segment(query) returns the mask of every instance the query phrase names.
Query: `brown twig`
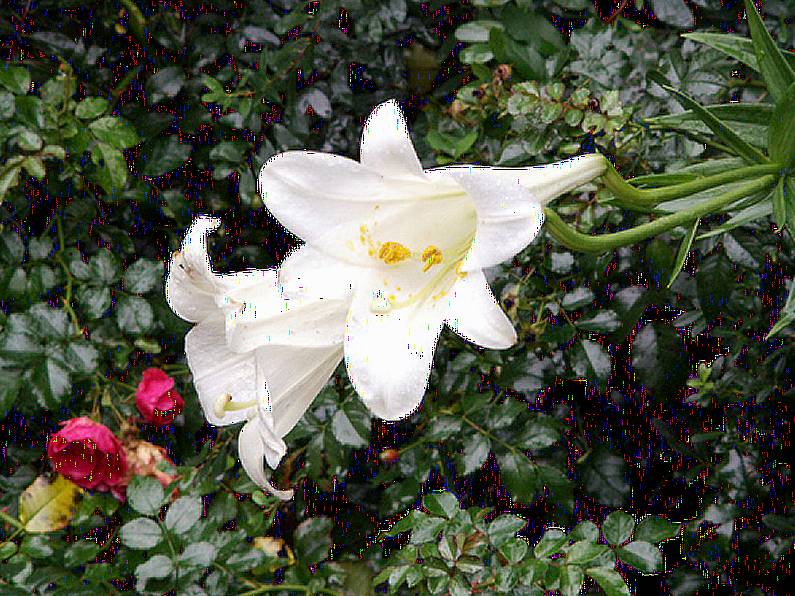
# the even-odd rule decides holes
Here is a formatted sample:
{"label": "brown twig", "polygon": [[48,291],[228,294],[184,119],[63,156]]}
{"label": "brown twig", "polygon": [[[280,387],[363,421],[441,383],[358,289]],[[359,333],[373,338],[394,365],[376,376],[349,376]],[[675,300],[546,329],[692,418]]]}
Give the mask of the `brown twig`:
{"label": "brown twig", "polygon": [[614,11],[611,14],[605,22],[608,25],[614,23],[621,15],[624,9],[629,5],[631,0],[622,0],[618,8]]}

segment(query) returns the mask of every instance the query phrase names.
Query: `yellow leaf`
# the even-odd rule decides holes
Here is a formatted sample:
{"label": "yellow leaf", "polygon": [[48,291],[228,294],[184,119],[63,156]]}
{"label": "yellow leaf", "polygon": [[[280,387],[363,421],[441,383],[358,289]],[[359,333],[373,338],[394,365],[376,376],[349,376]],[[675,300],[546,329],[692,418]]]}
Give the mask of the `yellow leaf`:
{"label": "yellow leaf", "polygon": [[73,517],[77,497],[84,491],[75,484],[62,476],[58,475],[51,482],[45,476],[40,476],[20,495],[19,506],[19,518],[23,525],[26,532],[31,533],[51,532],[65,527]]}

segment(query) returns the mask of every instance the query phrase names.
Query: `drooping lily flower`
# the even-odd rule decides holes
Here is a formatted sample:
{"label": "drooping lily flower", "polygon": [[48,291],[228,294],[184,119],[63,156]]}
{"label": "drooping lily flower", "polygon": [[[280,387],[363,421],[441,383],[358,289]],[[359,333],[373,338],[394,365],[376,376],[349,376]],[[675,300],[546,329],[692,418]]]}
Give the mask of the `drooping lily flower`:
{"label": "drooping lily flower", "polygon": [[333,373],[342,358],[342,337],[347,304],[338,300],[305,298],[298,291],[289,299],[282,298],[275,270],[253,270],[221,275],[213,273],[207,250],[207,234],[221,224],[216,218],[200,217],[194,221],[179,252],[172,258],[166,284],[166,298],[173,311],[183,319],[197,324],[185,337],[185,349],[198,397],[208,422],[219,427],[246,421],[238,440],[241,463],[254,482],[280,498],[290,499],[293,492],[276,490],[264,475],[263,458],[275,469],[287,450],[283,438],[295,425]]}
{"label": "drooping lily flower", "polygon": [[338,155],[299,151],[278,154],[261,168],[258,184],[265,205],[286,228],[306,242],[305,248],[288,257],[279,270],[286,297],[297,291],[324,291],[329,295],[352,294],[346,325],[344,351],[348,372],[354,387],[374,414],[388,420],[402,419],[417,408],[427,387],[436,341],[445,322],[462,337],[486,348],[508,348],[517,341],[511,322],[498,305],[481,270],[513,258],[537,236],[543,222],[543,204],[603,173],[606,161],[601,156],[588,156],[539,168],[497,168],[462,166],[423,170],[410,139],[403,114],[395,100],[377,106],[365,125],[358,162]]}

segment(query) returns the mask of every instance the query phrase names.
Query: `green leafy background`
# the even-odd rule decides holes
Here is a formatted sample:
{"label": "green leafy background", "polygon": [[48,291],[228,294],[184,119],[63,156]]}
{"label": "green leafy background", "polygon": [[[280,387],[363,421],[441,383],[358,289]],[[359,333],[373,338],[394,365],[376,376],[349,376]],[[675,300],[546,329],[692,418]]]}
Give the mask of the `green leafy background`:
{"label": "green leafy background", "polygon": [[[297,486],[295,501],[284,504],[258,491],[236,463],[236,429],[209,428],[203,420],[183,357],[184,324],[166,306],[163,290],[164,265],[196,213],[217,213],[226,225],[210,244],[217,271],[274,266],[297,242],[263,209],[254,184],[258,169],[275,152],[305,148],[356,156],[362,123],[375,104],[394,96],[405,106],[418,152],[426,167],[460,162],[512,166],[549,162],[594,149],[609,154],[625,177],[696,170],[699,158],[728,158],[703,125],[662,87],[668,84],[703,104],[744,103],[717,113],[752,147],[782,154],[793,146],[768,147],[767,126],[775,110],[771,94],[754,68],[753,48],[718,32],[748,33],[740,2],[709,0],[635,0],[616,16],[611,7],[585,0],[214,2],[201,9],[176,3],[19,1],[0,7],[4,62],[0,67],[0,415],[0,508],[3,512],[0,588],[4,593],[265,593],[280,581],[298,593],[365,594],[387,589],[407,593],[529,593],[658,593],[677,594],[780,591],[793,558],[792,486],[785,452],[790,442],[795,301],[786,301],[794,267],[791,230],[773,235],[773,223],[788,219],[786,204],[754,203],[740,221],[694,239],[689,251],[676,255],[686,229],[604,255],[572,254],[544,235],[512,262],[488,272],[495,294],[517,327],[520,343],[508,351],[480,350],[445,331],[437,348],[430,388],[418,413],[396,424],[373,420],[340,370],[287,439],[289,453],[274,476],[278,486]],[[44,535],[14,533],[20,493],[49,468],[44,452],[47,436],[65,418],[91,413],[117,431],[119,418],[136,416],[133,394],[144,368],[157,365],[173,375],[188,405],[170,428],[142,427],[140,437],[167,448],[181,478],[167,490],[148,476],[134,479],[125,505],[103,493],[83,494],[69,527]],[[620,229],[646,219],[612,207],[595,184],[557,201],[553,207],[587,232]],[[790,2],[767,0],[764,23],[781,48],[794,47]],[[777,336],[765,338],[781,313]]]}

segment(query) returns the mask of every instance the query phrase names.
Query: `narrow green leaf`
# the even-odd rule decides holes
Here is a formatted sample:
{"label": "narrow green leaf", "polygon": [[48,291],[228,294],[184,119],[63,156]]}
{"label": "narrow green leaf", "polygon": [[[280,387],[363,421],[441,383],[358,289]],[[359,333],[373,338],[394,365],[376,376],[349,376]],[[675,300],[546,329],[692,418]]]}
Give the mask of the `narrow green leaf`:
{"label": "narrow green leaf", "polygon": [[776,335],[792,323],[795,318],[795,281],[791,285],[787,299],[784,306],[779,314],[779,318],[778,319],[765,338],[766,340]]}
{"label": "narrow green leaf", "polygon": [[683,267],[689,254],[693,242],[701,219],[697,219],[692,226],[691,230],[683,239],[681,243],[675,260],[673,269],[667,287],[670,288]]}
{"label": "narrow green leaf", "polygon": [[773,195],[773,211],[774,217],[778,231],[783,230],[786,224],[787,218],[787,203],[785,178],[783,177],[779,179],[779,180]]}
{"label": "narrow green leaf", "polygon": [[[759,73],[759,68],[752,40],[745,37],[720,33],[702,33],[688,33],[681,36],[706,45],[707,45],[745,64]],[[795,54],[781,50],[779,52],[785,61],[795,70]]]}
{"label": "narrow green leaf", "polygon": [[768,151],[773,162],[788,167],[795,165],[795,82],[787,88],[782,97],[778,99],[770,121],[768,131],[769,135],[768,146]]}
{"label": "narrow green leaf", "polygon": [[720,120],[703,106],[687,95],[667,85],[663,85],[664,89],[673,95],[682,106],[686,109],[692,110],[710,129],[717,136],[730,148],[747,161],[754,163],[769,163],[768,158],[741,138],[731,130]]}
{"label": "narrow green leaf", "polygon": [[744,0],[748,22],[759,69],[774,100],[778,103],[786,94],[788,89],[795,81],[795,72],[782,56],[776,44],[765,27],[760,16],[752,0]]}

